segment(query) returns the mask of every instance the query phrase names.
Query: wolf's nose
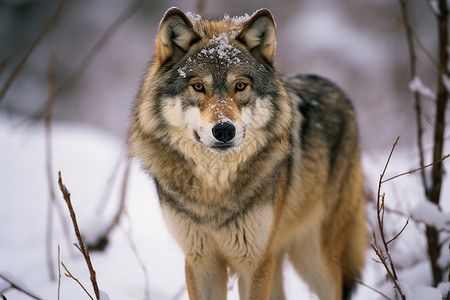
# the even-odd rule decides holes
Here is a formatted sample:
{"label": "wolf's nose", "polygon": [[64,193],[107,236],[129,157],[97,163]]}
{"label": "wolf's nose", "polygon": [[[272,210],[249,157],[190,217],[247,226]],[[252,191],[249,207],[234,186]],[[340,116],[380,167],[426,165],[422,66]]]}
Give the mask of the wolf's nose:
{"label": "wolf's nose", "polygon": [[229,122],[218,122],[212,129],[213,136],[219,141],[225,143],[230,141],[234,138],[236,130],[234,125]]}

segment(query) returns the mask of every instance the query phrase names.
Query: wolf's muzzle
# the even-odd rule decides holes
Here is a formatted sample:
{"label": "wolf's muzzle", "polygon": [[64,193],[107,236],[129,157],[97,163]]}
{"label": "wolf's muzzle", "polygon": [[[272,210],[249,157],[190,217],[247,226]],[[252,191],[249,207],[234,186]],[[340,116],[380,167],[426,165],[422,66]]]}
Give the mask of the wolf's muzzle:
{"label": "wolf's muzzle", "polygon": [[236,129],[234,125],[229,122],[218,122],[212,129],[213,136],[220,142],[225,143],[226,143],[234,139],[236,133]]}

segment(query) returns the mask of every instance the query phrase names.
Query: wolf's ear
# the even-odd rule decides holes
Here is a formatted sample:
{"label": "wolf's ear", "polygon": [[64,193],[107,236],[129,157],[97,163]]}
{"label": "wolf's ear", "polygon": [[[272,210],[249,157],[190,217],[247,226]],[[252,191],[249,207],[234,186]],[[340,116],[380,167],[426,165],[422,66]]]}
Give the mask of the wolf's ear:
{"label": "wolf's ear", "polygon": [[244,23],[242,32],[237,36],[237,40],[243,43],[257,58],[261,58],[267,62],[272,64],[276,46],[275,34],[276,26],[271,13],[266,9],[260,9],[252,15],[250,19]]}
{"label": "wolf's ear", "polygon": [[185,54],[189,49],[192,44],[199,40],[199,36],[195,31],[191,22],[183,12],[177,8],[172,8],[168,9],[160,23],[160,24],[156,41],[156,57],[160,65],[162,65],[169,61],[175,61]]}

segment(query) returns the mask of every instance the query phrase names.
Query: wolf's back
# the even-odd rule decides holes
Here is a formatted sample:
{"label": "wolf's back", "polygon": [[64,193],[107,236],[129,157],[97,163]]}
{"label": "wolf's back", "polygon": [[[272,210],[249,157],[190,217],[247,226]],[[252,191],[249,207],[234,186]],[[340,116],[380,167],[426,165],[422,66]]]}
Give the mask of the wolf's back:
{"label": "wolf's back", "polygon": [[[316,207],[318,201],[323,208],[320,214],[312,209],[306,211],[310,214],[322,219],[322,229],[319,233],[323,249],[321,251],[325,256],[332,257],[336,251],[342,251],[340,266],[343,276],[342,294],[344,299],[348,298],[354,285],[353,279],[358,278],[365,260],[366,238],[363,183],[363,177],[360,162],[360,154],[358,132],[354,109],[352,104],[343,91],[331,82],[321,77],[313,75],[298,75],[283,78],[284,83],[291,97],[293,104],[294,121],[291,129],[291,142],[292,152],[291,167],[292,173],[291,178],[300,178],[300,182],[291,182],[291,192],[287,202],[288,210],[292,211],[292,223],[305,211],[305,207]],[[331,262],[330,268],[336,268],[338,262]],[[305,220],[311,216],[304,215]]]}

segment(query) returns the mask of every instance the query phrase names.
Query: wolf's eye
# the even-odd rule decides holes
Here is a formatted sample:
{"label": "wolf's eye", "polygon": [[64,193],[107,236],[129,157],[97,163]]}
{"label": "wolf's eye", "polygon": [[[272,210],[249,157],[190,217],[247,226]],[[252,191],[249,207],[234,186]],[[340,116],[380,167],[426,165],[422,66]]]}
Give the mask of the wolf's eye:
{"label": "wolf's eye", "polygon": [[201,93],[205,93],[205,89],[203,84],[199,82],[197,82],[192,85],[192,86],[194,90]]}
{"label": "wolf's eye", "polygon": [[237,82],[235,86],[235,91],[238,92],[245,90],[247,86],[247,83],[240,81],[241,82]]}

